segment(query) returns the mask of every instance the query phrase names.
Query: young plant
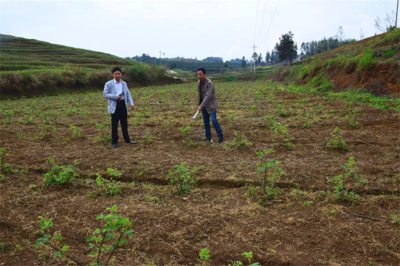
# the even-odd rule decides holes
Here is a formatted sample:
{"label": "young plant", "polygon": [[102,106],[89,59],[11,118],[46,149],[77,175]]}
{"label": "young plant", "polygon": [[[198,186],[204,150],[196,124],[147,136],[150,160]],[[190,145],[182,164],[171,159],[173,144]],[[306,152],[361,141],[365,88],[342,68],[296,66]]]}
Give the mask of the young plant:
{"label": "young plant", "polygon": [[101,131],[101,139],[105,139],[106,138],[105,134],[105,130],[106,126],[105,124],[97,123],[96,122],[95,127]]}
{"label": "young plant", "polygon": [[238,148],[249,146],[253,145],[252,144],[247,138],[244,134],[240,134],[236,132],[235,131],[233,140],[230,144],[231,147]]}
{"label": "young plant", "polygon": [[11,110],[4,110],[3,112],[6,116],[5,123],[8,124],[11,122],[14,115],[14,112]]}
{"label": "young plant", "polygon": [[359,114],[359,109],[357,108],[353,108],[355,109],[350,109],[346,116],[346,118],[348,121],[351,127],[356,128],[360,127],[359,126],[358,120]]}
{"label": "young plant", "polygon": [[257,116],[258,112],[257,107],[257,105],[251,105],[250,107],[251,113],[252,111],[253,116]]}
{"label": "young plant", "polygon": [[330,134],[330,138],[326,145],[329,149],[334,149],[347,150],[347,144],[344,139],[343,135],[343,131],[336,127],[332,133]]}
{"label": "young plant", "polygon": [[288,127],[287,125],[283,125],[279,122],[275,122],[270,129],[274,132],[275,137],[279,139],[282,139],[287,147],[289,148],[293,148],[293,144],[289,141],[292,139],[288,136]]}
{"label": "young plant", "polygon": [[79,164],[76,160],[73,165],[61,166],[56,165],[55,160],[51,159],[47,161],[47,163],[51,168],[48,172],[43,175],[43,182],[44,182],[46,186],[57,185],[63,185],[68,183],[72,183],[79,175],[75,169],[74,170],[74,166],[76,166]]}
{"label": "young plant", "polygon": [[96,174],[97,177],[96,178],[97,188],[94,194],[91,195],[95,196],[99,196],[103,194],[110,196],[116,196],[121,194],[121,192],[120,183],[113,180],[104,179],[100,174]]}
{"label": "young plant", "polygon": [[288,113],[284,106],[283,106],[280,104],[278,104],[277,109],[278,107],[279,114],[281,117],[285,117],[288,116]]}
{"label": "young plant", "polygon": [[272,130],[275,123],[277,123],[277,121],[274,115],[266,115],[265,118],[267,122],[268,126],[269,129]]}
{"label": "young plant", "polygon": [[197,259],[201,264],[202,265],[208,265],[208,263],[210,260],[211,255],[209,249],[207,248],[203,248],[205,249],[201,249],[199,253],[199,258]]}
{"label": "young plant", "polygon": [[2,253],[6,251],[5,250],[7,249],[8,244],[5,242],[0,242],[0,250]]}
{"label": "young plant", "polygon": [[265,151],[257,152],[257,156],[260,158],[260,162],[257,165],[257,170],[258,174],[262,177],[262,186],[264,194],[269,198],[274,198],[279,195],[280,190],[275,184],[281,177],[286,175],[286,173],[279,165],[282,163],[273,159],[268,159],[266,156],[268,151],[264,150]]}
{"label": "young plant", "polygon": [[52,133],[56,133],[56,127],[53,127],[45,123],[43,123],[39,125],[40,130],[40,134],[39,138],[42,139],[47,139],[51,137],[52,137]]}
{"label": "young plant", "polygon": [[187,195],[189,194],[196,183],[196,181],[192,176],[193,172],[188,168],[185,162],[180,163],[182,164],[176,165],[174,167],[175,170],[170,170],[166,179],[166,180],[170,182],[170,184],[176,187],[176,192],[180,195]]}
{"label": "young plant", "polygon": [[132,124],[135,126],[141,126],[143,122],[144,115],[145,114],[136,112],[135,115],[135,122]]}
{"label": "young plant", "polygon": [[51,235],[50,230],[53,225],[52,218],[46,219],[40,216],[38,217],[40,221],[40,228],[36,233],[41,236],[36,241],[36,246],[46,246],[53,249],[55,252],[52,257],[54,259],[58,258],[70,260],[81,266],[85,265],[100,266],[109,266],[115,258],[113,257],[115,250],[125,244],[128,238],[132,238],[134,232],[131,228],[131,223],[128,217],[122,217],[117,214],[117,206],[116,205],[106,209],[107,214],[106,215],[102,213],[96,217],[96,220],[102,220],[103,224],[101,228],[97,228],[93,232],[89,232],[90,236],[85,239],[88,244],[91,251],[89,255],[90,261],[84,263],[69,255],[68,252],[71,248],[67,245],[62,245],[63,237],[58,231]]}
{"label": "young plant", "polygon": [[73,139],[78,139],[82,137],[81,130],[76,126],[72,125],[71,124],[70,129],[72,136]]}
{"label": "young plant", "polygon": [[122,175],[122,173],[116,169],[111,168],[107,168],[107,173],[111,176],[116,178],[120,178]]}
{"label": "young plant", "polygon": [[2,174],[5,168],[4,156],[6,151],[6,148],[2,147],[0,147],[0,174]]}
{"label": "young plant", "polygon": [[31,124],[33,121],[34,116],[24,115],[24,123],[27,124]]}
{"label": "young plant", "polygon": [[6,151],[6,148],[2,147],[0,149],[0,182],[4,182],[8,180],[8,177],[5,175],[8,173],[15,173],[19,171],[17,169],[13,169],[12,165],[10,163],[6,163],[4,160],[4,156]]}
{"label": "young plant", "polygon": [[55,250],[55,252],[52,257],[54,259],[59,258],[63,258],[63,259],[67,258],[72,261],[80,265],[85,265],[72,257],[67,254],[71,246],[65,245],[61,246],[63,239],[63,237],[58,231],[53,234],[50,233],[50,228],[53,227],[53,223],[52,218],[48,219],[48,220],[41,216],[38,217],[40,224],[40,229],[35,233],[41,235],[36,241],[36,246],[38,247],[43,246],[47,246]]}
{"label": "young plant", "polygon": [[150,144],[153,140],[153,138],[151,134],[151,131],[150,130],[146,130],[145,135],[145,142],[146,144]]}
{"label": "young plant", "polygon": [[[131,227],[131,223],[128,217],[122,217],[117,214],[117,205],[115,205],[110,208],[105,209],[108,214],[102,213],[96,217],[96,220],[102,220],[103,224],[102,228],[98,228],[94,230],[88,238],[86,238],[86,242],[88,243],[91,250],[90,256],[93,261],[88,265],[98,266],[103,265],[108,266],[113,257],[115,250],[120,247],[126,243],[128,238],[132,238],[134,230]],[[105,262],[102,262],[102,257]]]}
{"label": "young plant", "polygon": [[400,225],[400,216],[397,216],[397,215],[393,213],[389,213],[389,216],[391,220],[391,223],[395,224]]}
{"label": "young plant", "polygon": [[347,163],[340,167],[344,169],[344,173],[341,174],[328,181],[328,182],[333,184],[333,189],[332,193],[334,194],[334,200],[339,201],[345,201],[349,202],[354,203],[362,197],[353,191],[355,186],[348,182],[353,179],[356,184],[367,184],[368,180],[364,178],[364,176],[358,173],[360,169],[356,166],[355,158],[350,157]]}
{"label": "young plant", "polygon": [[179,130],[181,134],[184,138],[183,142],[187,145],[191,145],[193,143],[190,137],[191,129],[191,127],[190,126],[186,126],[186,128],[178,128],[178,130]]}

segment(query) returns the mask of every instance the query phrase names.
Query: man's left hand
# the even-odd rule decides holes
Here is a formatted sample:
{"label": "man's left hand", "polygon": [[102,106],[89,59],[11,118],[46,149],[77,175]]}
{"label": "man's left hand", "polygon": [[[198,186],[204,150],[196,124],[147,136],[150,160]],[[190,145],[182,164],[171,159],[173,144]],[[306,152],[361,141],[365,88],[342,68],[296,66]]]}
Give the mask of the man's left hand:
{"label": "man's left hand", "polygon": [[132,110],[135,110],[136,109],[134,105],[130,106],[131,111]]}
{"label": "man's left hand", "polygon": [[203,108],[199,106],[198,109],[198,111],[201,111],[202,109]]}

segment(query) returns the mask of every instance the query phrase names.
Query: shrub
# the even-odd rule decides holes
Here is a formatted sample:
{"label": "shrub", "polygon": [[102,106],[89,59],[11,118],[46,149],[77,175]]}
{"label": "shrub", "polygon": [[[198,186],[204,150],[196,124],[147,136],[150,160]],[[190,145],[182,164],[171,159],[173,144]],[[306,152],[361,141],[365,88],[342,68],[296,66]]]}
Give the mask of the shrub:
{"label": "shrub", "polygon": [[185,162],[182,163],[174,166],[174,170],[169,170],[168,176],[167,176],[166,180],[170,182],[171,185],[175,186],[177,194],[182,195],[188,195],[196,184],[196,180],[192,177],[193,172],[188,168]]}
{"label": "shrub", "polygon": [[389,58],[393,56],[397,53],[396,50],[392,49],[388,49],[388,50],[383,51],[383,55],[385,58]]}
{"label": "shrub", "polygon": [[106,179],[103,178],[100,174],[96,174],[97,177],[96,178],[97,188],[94,194],[91,195],[95,196],[99,196],[103,194],[110,196],[116,196],[121,194],[120,182],[115,182],[115,181],[111,179],[110,180]]}
{"label": "shrub", "polygon": [[46,186],[57,185],[63,185],[68,183],[72,183],[79,175],[74,169],[74,166],[78,165],[79,163],[75,161],[74,165],[60,166],[56,165],[53,159],[51,159],[46,162],[50,165],[51,168],[50,171],[43,175],[43,182],[44,182]]}
{"label": "shrub", "polygon": [[281,162],[273,159],[267,159],[266,155],[270,152],[265,150],[257,153],[257,155],[260,159],[260,161],[257,165],[257,172],[262,178],[262,185],[264,194],[269,198],[275,198],[280,192],[280,188],[276,187],[275,184],[280,178],[281,176],[285,176],[286,172],[281,168],[279,166]]}
{"label": "shrub", "polygon": [[126,217],[122,217],[117,214],[117,204],[109,208],[106,209],[107,215],[102,213],[96,217],[96,220],[102,220],[103,224],[101,228],[98,228],[91,232],[89,230],[90,236],[85,239],[91,251],[89,255],[90,261],[83,263],[68,254],[70,246],[61,244],[64,240],[63,236],[58,232],[51,234],[50,231],[53,226],[53,218],[47,219],[41,216],[38,217],[40,222],[40,229],[35,233],[41,235],[36,241],[36,247],[45,246],[54,250],[52,258],[56,259],[57,258],[67,259],[81,266],[89,264],[95,266],[105,265],[106,266],[110,265],[111,261],[116,259],[113,256],[116,249],[124,245],[127,241],[127,239],[132,238],[134,230],[132,229],[130,220]]}
{"label": "shrub", "polygon": [[328,183],[332,183],[333,185],[334,200],[339,201],[346,201],[354,203],[362,197],[352,190],[356,187],[349,182],[351,178],[357,184],[367,184],[368,180],[364,178],[363,174],[359,174],[360,169],[356,165],[355,159],[352,157],[350,157],[347,163],[340,167],[344,169],[344,173],[339,175],[328,181]]}

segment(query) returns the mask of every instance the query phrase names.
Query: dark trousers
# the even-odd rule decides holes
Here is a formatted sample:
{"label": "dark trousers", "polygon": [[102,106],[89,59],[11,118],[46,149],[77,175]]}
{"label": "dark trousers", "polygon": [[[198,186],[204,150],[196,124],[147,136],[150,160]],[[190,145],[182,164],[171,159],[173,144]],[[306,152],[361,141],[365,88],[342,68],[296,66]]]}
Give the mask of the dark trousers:
{"label": "dark trousers", "polygon": [[118,122],[120,121],[124,140],[125,142],[129,142],[130,140],[128,132],[127,117],[127,112],[126,105],[124,100],[117,102],[117,106],[115,111],[114,114],[111,114],[112,134],[112,144],[117,144],[119,139],[118,132]]}
{"label": "dark trousers", "polygon": [[218,137],[220,141],[223,141],[223,133],[219,123],[216,116],[217,115],[217,111],[215,111],[210,114],[207,112],[205,107],[202,109],[203,123],[204,121],[206,139],[210,141],[212,138],[211,128],[210,123],[210,119],[211,117],[211,121],[217,133]]}

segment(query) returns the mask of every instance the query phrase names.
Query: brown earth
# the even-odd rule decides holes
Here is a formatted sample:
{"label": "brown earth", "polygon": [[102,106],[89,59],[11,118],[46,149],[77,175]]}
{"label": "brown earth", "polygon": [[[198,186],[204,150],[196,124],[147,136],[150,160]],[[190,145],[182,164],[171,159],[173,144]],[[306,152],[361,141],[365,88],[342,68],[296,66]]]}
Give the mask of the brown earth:
{"label": "brown earth", "polygon": [[[208,247],[212,260],[208,265],[226,265],[235,259],[245,261],[241,254],[248,251],[255,252],[254,260],[264,265],[400,265],[400,225],[390,218],[390,214],[400,215],[400,114],[359,105],[359,128],[351,128],[346,119],[344,103],[326,98],[297,95],[273,89],[271,85],[253,82],[219,84],[220,113],[219,118],[227,141],[222,145],[203,142],[202,119],[191,121],[195,98],[195,86],[183,85],[175,89],[161,87],[137,89],[135,98],[138,112],[151,114],[135,126],[139,119],[132,113],[129,119],[129,130],[133,139],[140,141],[138,145],[121,144],[120,150],[112,150],[108,141],[102,141],[101,132],[94,127],[95,123],[110,123],[101,93],[1,102],[2,108],[14,110],[15,114],[11,123],[6,123],[3,115],[0,126],[0,147],[8,148],[4,160],[23,172],[7,174],[8,180],[0,185],[0,241],[9,244],[4,252],[0,252],[0,265],[66,265],[65,261],[50,259],[51,250],[35,247],[35,231],[39,229],[38,216],[53,217],[54,224],[53,231],[60,231],[71,248],[70,254],[82,261],[87,261],[88,246],[85,242],[89,230],[100,226],[95,217],[113,204],[117,204],[119,213],[131,219],[135,233],[133,239],[116,251],[116,265],[196,265],[200,249]],[[259,192],[252,196],[248,194],[249,186],[258,184],[256,151],[271,147],[276,151],[271,157],[280,161],[287,174],[276,183],[284,191],[275,199],[265,199]],[[369,183],[364,186],[352,185],[362,198],[355,204],[339,202],[322,195],[320,191],[332,189],[327,180],[343,172],[340,167],[352,155]],[[47,171],[46,160],[53,157],[58,165],[71,164],[75,160],[79,161],[80,178],[74,185],[62,187],[44,187],[41,175]],[[182,161],[199,169],[195,176],[199,183],[195,190],[186,197],[177,196],[165,180],[169,170]],[[95,174],[100,173],[107,178],[106,167],[111,167],[122,171],[122,195],[118,197],[102,196],[93,199],[88,196],[95,188]],[[267,114],[276,116],[283,123],[287,125],[294,148],[290,149],[268,129],[264,118]],[[325,146],[334,127],[342,128],[349,151],[330,150]],[[24,115],[46,113],[57,132],[40,139],[43,117],[36,116],[32,124],[24,124]],[[177,128],[192,125],[192,145],[185,145]],[[234,146],[234,132],[243,133],[252,144],[241,147]],[[70,124],[80,128],[83,137],[75,140],[71,137]],[[149,144],[145,144],[145,131],[150,129],[154,140]],[[307,113],[312,114],[309,128],[303,127]],[[288,112],[285,116],[280,115],[278,104],[283,105]],[[274,91],[275,101],[268,100],[269,91]],[[181,105],[177,99],[187,99],[186,103]],[[256,111],[251,111],[251,105],[256,105]]]}

